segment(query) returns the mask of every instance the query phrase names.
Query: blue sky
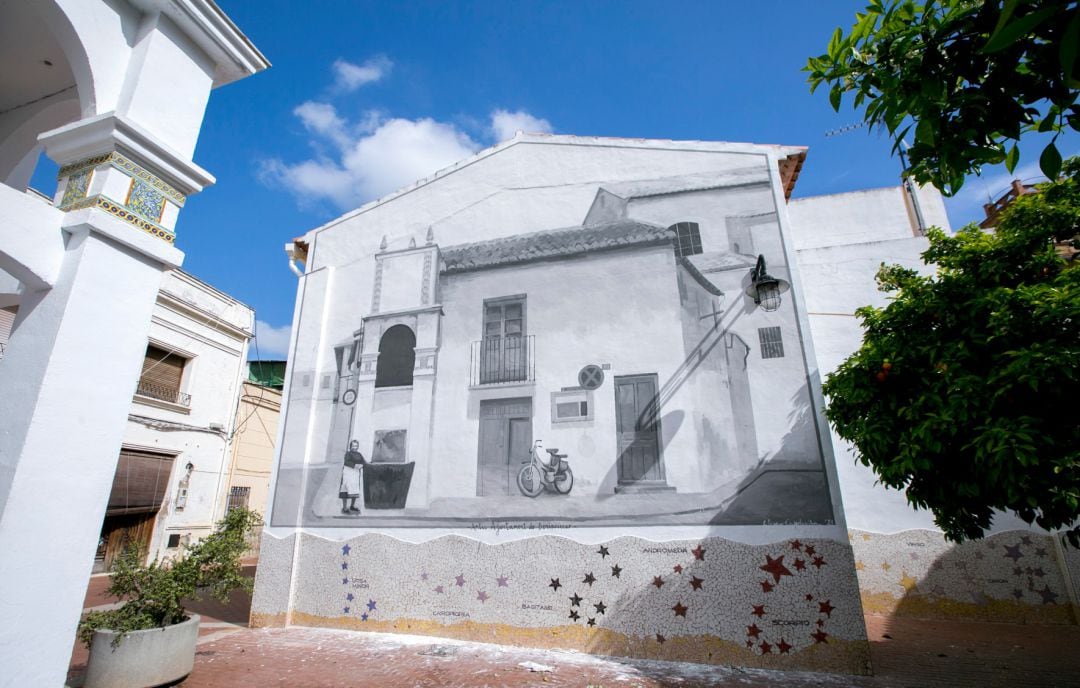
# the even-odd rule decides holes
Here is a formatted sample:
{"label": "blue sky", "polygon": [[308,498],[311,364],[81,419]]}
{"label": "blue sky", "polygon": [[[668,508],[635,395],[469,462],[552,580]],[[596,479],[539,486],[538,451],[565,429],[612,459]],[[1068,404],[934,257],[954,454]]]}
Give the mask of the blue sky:
{"label": "blue sky", "polygon": [[[825,132],[862,120],[846,106],[836,115],[823,92],[810,96],[801,69],[808,56],[822,53],[835,26],[850,27],[863,1],[657,2],[374,2],[315,0],[218,0],[220,6],[274,64],[268,71],[217,90],[212,94],[194,160],[217,177],[217,184],[188,200],[177,225],[177,245],[187,253],[184,269],[257,309],[260,356],[283,358],[294,305],[297,279],[287,268],[283,244],[311,228],[522,129],[580,135],[737,141],[809,146],[808,160],[796,187],[797,197],[898,184],[900,166],[886,138],[863,128],[830,137]],[[972,181],[948,205],[954,227],[978,218],[988,192],[999,196],[1011,178],[999,167]],[[1022,146],[1021,177],[1038,174],[1033,164],[1041,145]],[[47,191],[56,185],[38,176],[34,185]],[[1073,135],[1063,153],[1080,150]]]}

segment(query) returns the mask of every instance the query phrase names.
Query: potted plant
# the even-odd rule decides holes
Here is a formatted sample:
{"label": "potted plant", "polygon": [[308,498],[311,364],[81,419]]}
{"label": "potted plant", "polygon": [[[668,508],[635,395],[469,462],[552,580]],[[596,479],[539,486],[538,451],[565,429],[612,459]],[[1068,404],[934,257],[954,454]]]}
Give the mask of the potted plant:
{"label": "potted plant", "polygon": [[183,602],[206,593],[225,603],[229,593],[238,588],[251,591],[252,581],[243,576],[240,559],[248,546],[248,537],[259,529],[262,520],[257,513],[242,508],[231,510],[210,535],[186,549],[175,560],[145,564],[141,547],[134,545],[125,548],[114,564],[109,594],[121,600],[121,606],[111,610],[89,612],[79,624],[79,638],[91,649],[84,688],[147,687],[174,682],[189,674],[193,666],[199,618],[186,612]]}

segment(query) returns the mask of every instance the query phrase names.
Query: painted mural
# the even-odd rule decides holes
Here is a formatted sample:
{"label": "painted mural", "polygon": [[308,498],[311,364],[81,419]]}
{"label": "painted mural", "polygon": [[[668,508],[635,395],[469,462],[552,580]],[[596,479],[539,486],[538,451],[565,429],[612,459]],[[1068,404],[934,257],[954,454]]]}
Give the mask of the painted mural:
{"label": "painted mural", "polygon": [[310,339],[315,367],[294,369],[272,519],[274,526],[343,527],[470,527],[476,524],[540,524],[549,526],[835,524],[819,427],[776,203],[769,176],[750,167],[735,182],[677,178],[596,185],[593,203],[574,226],[515,233],[513,226],[440,233],[437,224],[361,252],[306,286],[305,302],[318,304],[340,338],[315,341],[319,328],[302,324],[298,350]]}

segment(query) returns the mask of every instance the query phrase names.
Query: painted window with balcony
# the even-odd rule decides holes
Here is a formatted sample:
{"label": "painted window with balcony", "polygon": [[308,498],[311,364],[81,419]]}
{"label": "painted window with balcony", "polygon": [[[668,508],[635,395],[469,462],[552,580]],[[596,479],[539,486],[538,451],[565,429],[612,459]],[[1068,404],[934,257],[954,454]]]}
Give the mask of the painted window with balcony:
{"label": "painted window with balcony", "polygon": [[375,384],[375,388],[386,387],[409,386],[413,385],[413,371],[415,364],[415,350],[416,340],[415,335],[410,328],[404,325],[395,325],[386,330],[380,341]]}
{"label": "painted window with balcony", "polygon": [[472,383],[481,385],[528,381],[533,379],[533,369],[532,358],[533,338],[526,334],[526,297],[522,295],[486,300],[483,307],[483,339],[473,345],[473,368]]}
{"label": "painted window with balcony", "polygon": [[147,347],[142,369],[135,395],[186,407],[190,406],[190,396],[182,391],[184,371],[189,359],[176,353],[151,344]]}

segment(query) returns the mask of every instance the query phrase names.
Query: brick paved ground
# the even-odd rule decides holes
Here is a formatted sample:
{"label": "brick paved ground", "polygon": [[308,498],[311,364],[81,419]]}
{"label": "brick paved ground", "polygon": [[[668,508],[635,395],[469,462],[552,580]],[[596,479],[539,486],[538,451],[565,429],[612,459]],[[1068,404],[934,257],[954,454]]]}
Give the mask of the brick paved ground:
{"label": "brick paved ground", "polygon": [[[180,684],[184,688],[268,688],[399,687],[592,686],[636,688],[770,687],[775,686],[837,688],[1054,687],[1080,686],[1080,627],[1038,626],[960,622],[923,621],[867,616],[875,673],[873,677],[765,671],[594,657],[580,653],[523,649],[414,636],[358,633],[323,629],[247,629],[244,625],[249,600],[240,595],[229,606],[196,604],[204,619],[193,674]],[[73,653],[69,684],[77,685],[85,667],[86,651],[78,645]],[[87,593],[87,607],[109,603],[101,592],[108,581],[94,578]]]}

